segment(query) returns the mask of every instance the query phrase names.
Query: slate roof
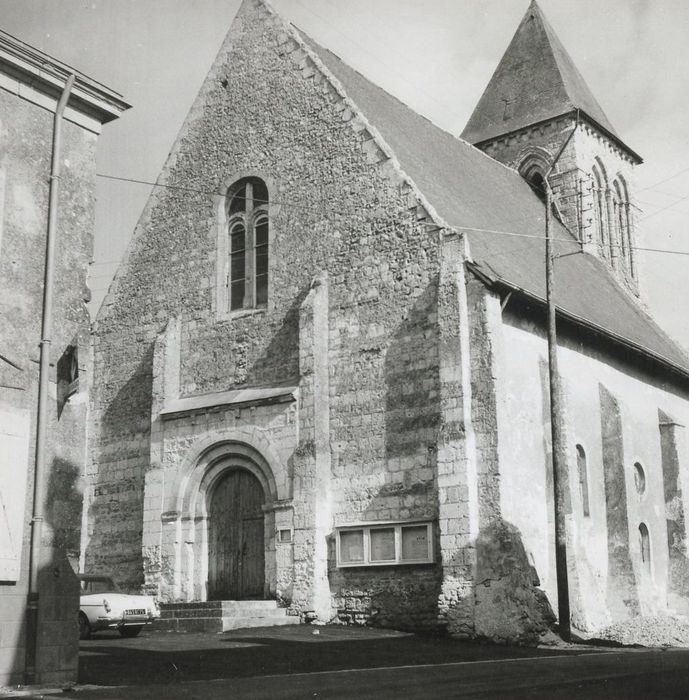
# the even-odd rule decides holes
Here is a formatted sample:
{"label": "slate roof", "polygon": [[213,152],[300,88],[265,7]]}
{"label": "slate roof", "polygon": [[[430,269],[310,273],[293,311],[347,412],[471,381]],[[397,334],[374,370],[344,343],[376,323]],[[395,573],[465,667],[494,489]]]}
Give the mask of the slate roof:
{"label": "slate roof", "polygon": [[591,119],[626,149],[630,150],[618,137],[612,125],[536,2],[533,0],[461,135],[463,139],[476,144],[551,118],[579,110]]}
{"label": "slate roof", "polygon": [[[348,96],[389,145],[403,169],[445,221],[468,235],[471,257],[478,267],[493,280],[541,300],[545,300],[544,205],[518,173],[494,160],[473,146],[441,129],[374,84],[297,29],[305,42],[341,84]],[[620,285],[597,258],[581,252],[579,243],[556,221],[554,226],[558,254],[575,253],[556,260],[556,303],[561,314],[679,370],[689,377],[689,359]]]}

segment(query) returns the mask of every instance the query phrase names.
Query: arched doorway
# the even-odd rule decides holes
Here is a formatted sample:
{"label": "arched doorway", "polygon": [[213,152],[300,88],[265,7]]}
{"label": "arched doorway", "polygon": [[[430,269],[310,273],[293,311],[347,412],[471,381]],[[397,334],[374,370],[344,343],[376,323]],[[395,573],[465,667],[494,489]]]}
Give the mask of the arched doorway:
{"label": "arched doorway", "polygon": [[265,573],[264,513],[262,507],[265,502],[264,490],[256,476],[246,469],[236,468],[225,471],[219,478],[212,491],[208,513],[208,600],[230,600],[259,599],[264,597]]}

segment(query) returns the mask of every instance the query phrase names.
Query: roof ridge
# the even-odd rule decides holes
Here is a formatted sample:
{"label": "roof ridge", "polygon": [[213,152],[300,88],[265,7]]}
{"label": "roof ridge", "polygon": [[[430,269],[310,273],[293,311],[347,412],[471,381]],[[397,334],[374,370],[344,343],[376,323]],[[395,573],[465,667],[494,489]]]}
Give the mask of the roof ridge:
{"label": "roof ridge", "polygon": [[[275,13],[289,30],[293,37],[307,53],[309,57],[321,73],[349,104],[374,140],[392,163],[399,174],[410,187],[421,204],[435,222],[442,228],[459,232],[456,227],[449,224],[439,213],[409,174],[402,167],[393,149],[375,126],[370,121],[363,111],[348,94],[343,84],[330,70],[304,39],[304,37],[323,50],[329,51],[314,40],[307,34]],[[396,100],[407,109],[412,109],[400,100]],[[437,128],[432,122],[422,115],[418,115]],[[355,72],[363,78],[367,80],[361,73],[350,67]],[[264,3],[267,0],[257,0]],[[336,57],[343,63],[342,59]]]}
{"label": "roof ridge", "polygon": [[[469,149],[480,157],[490,162],[491,166],[504,168],[513,176],[523,182],[523,178],[516,168],[497,160],[482,150],[461,137],[442,127],[429,118],[415,110],[398,97],[385,89],[351,66],[335,52],[321,45],[302,30],[291,23],[290,24],[293,28],[322,50],[329,53],[368,83],[385,94],[403,107],[422,119],[432,127],[453,139],[463,147]],[[557,223],[573,242],[578,243],[578,238],[556,219]],[[469,226],[457,224],[454,228],[473,230]],[[393,149],[386,143],[393,156],[396,157]],[[365,121],[369,123],[369,119],[364,116]],[[358,111],[362,110],[356,105]],[[335,77],[339,84],[342,83]],[[258,0],[264,2],[266,0]]]}
{"label": "roof ridge", "polygon": [[[539,16],[548,40],[548,46],[551,51],[567,94],[574,108],[588,114],[588,110],[580,105],[573,99],[572,92],[576,92],[582,87],[588,92],[588,96],[599,110],[601,115],[607,120],[608,125],[602,124],[604,128],[612,131],[613,135],[617,136],[615,129],[609,129],[612,125],[610,120],[588,85],[573,59],[536,1],[532,0],[532,4]],[[572,76],[581,82],[580,86],[572,85]],[[591,115],[594,120],[599,121],[595,115]]]}
{"label": "roof ridge", "polygon": [[[434,128],[446,134],[464,146],[471,149],[474,153],[478,153],[482,157],[488,159],[492,164],[504,168],[512,173],[516,176],[523,179],[516,168],[497,160],[465,139],[460,135],[454,133],[442,127],[425,115],[418,112],[400,98],[374,82],[360,71],[348,64],[340,55],[328,48],[321,45],[309,35],[301,29],[292,23],[289,25],[302,35],[325,51],[331,54],[358,75],[396,101],[405,108],[411,111],[416,115],[426,121]],[[257,0],[266,3],[266,0]]]}
{"label": "roof ridge", "polygon": [[616,131],[565,47],[548,21],[537,2],[531,2],[495,69],[462,134],[473,143],[485,142],[543,121],[548,121],[565,112],[579,110],[619,140]]}

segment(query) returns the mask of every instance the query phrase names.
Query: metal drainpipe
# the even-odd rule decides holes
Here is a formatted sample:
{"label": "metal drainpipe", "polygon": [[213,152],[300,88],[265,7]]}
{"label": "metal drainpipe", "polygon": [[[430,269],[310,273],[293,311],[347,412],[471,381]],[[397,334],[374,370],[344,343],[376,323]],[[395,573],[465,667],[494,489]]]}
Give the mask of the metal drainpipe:
{"label": "metal drainpipe", "polygon": [[54,115],[52,157],[49,190],[48,217],[46,243],[40,353],[34,476],[34,482],[29,572],[29,589],[27,599],[27,617],[25,678],[28,685],[36,681],[36,664],[38,648],[38,618],[39,598],[38,581],[45,499],[47,426],[50,419],[48,412],[49,400],[48,396],[52,323],[54,257],[57,222],[57,211],[61,158],[62,124],[64,112],[75,81],[75,74],[71,74],[66,81]]}

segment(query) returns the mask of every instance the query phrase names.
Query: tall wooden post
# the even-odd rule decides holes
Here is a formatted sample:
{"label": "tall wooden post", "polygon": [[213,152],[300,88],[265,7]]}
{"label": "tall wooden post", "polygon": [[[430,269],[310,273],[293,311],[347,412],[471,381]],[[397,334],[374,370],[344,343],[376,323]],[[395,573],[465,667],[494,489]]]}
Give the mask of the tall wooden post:
{"label": "tall wooden post", "polygon": [[556,321],[556,308],[554,294],[554,258],[551,221],[552,217],[552,192],[546,178],[545,182],[546,198],[545,227],[546,231],[546,270],[547,328],[552,451],[553,480],[555,517],[555,558],[558,595],[558,614],[560,634],[564,641],[569,641],[571,637],[569,593],[566,542],[566,525],[565,521],[566,503],[567,475],[562,415],[560,375],[558,369]]}

